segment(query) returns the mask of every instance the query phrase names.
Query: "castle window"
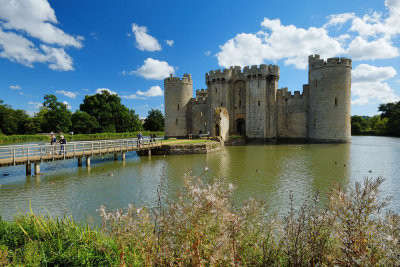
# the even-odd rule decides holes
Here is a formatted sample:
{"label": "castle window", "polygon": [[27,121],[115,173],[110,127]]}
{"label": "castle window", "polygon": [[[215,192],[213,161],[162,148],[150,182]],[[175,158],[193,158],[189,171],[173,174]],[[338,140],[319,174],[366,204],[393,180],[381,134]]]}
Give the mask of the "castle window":
{"label": "castle window", "polygon": [[335,98],[335,102],[334,102],[337,107],[338,104],[338,100],[336,96]]}
{"label": "castle window", "polygon": [[179,110],[179,103],[177,106],[177,110]]}
{"label": "castle window", "polygon": [[178,124],[178,118],[176,118],[176,120],[175,124]]}
{"label": "castle window", "polygon": [[315,81],[315,86],[316,88],[318,83],[316,79]]}
{"label": "castle window", "polygon": [[257,83],[258,85],[259,88],[259,82]]}
{"label": "castle window", "polygon": [[200,113],[200,117],[204,116],[203,115],[201,111]]}
{"label": "castle window", "polygon": [[217,93],[217,88],[215,88],[215,93]]}
{"label": "castle window", "polygon": [[207,124],[206,120],[204,123],[205,127]]}
{"label": "castle window", "polygon": [[258,101],[258,106],[260,106],[260,101]]}
{"label": "castle window", "polygon": [[221,102],[221,107],[223,107],[223,102]]}
{"label": "castle window", "polygon": [[313,125],[315,129],[316,126],[316,118],[313,119]]}

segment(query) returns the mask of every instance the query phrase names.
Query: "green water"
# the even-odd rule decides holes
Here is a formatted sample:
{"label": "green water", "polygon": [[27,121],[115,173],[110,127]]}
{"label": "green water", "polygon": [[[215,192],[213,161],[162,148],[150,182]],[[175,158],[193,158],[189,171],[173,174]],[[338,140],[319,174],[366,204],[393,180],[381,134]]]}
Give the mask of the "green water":
{"label": "green water", "polygon": [[204,173],[205,168],[209,169],[204,175],[205,180],[223,176],[237,186],[234,197],[238,203],[251,197],[265,200],[273,210],[283,213],[288,209],[289,195],[292,191],[297,206],[317,190],[324,196],[334,183],[344,186],[351,186],[357,181],[361,181],[366,177],[376,177],[381,176],[387,179],[382,186],[383,196],[393,196],[389,209],[400,212],[400,138],[362,136],[353,138],[351,144],[257,145],[226,147],[223,151],[204,155],[187,155],[139,157],[133,152],[127,155],[126,162],[112,160],[114,156],[93,158],[91,168],[77,167],[77,160],[71,160],[41,164],[42,175],[38,178],[25,176],[25,166],[0,168],[0,213],[4,219],[10,219],[18,210],[27,211],[30,204],[34,211],[59,216],[66,214],[71,215],[77,220],[92,219],[96,222],[100,221],[96,211],[103,203],[110,209],[124,208],[130,203],[154,206],[157,199],[157,189],[162,176],[164,180],[166,198],[173,198],[178,190],[183,186],[183,174],[189,170],[196,174]]}

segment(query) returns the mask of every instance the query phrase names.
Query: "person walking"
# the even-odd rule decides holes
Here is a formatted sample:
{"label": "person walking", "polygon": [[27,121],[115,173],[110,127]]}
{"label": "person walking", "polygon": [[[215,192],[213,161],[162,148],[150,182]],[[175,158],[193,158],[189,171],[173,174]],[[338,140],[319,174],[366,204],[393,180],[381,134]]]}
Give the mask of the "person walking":
{"label": "person walking", "polygon": [[51,134],[51,139],[50,143],[51,145],[55,145],[57,142],[57,140],[54,134]]}
{"label": "person walking", "polygon": [[59,142],[61,146],[59,154],[60,156],[63,152],[64,155],[65,151],[65,146],[67,142],[66,141],[66,140],[63,135],[60,136],[60,140]]}

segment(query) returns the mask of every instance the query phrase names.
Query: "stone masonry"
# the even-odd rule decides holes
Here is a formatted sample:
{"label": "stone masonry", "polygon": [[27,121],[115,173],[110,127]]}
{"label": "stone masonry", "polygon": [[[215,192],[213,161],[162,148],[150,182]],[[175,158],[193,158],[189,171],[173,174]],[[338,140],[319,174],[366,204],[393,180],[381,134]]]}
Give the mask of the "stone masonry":
{"label": "stone masonry", "polygon": [[191,74],[184,74],[182,79],[172,76],[164,80],[165,106],[165,137],[185,138],[189,135],[209,134],[211,136],[220,136],[225,141],[229,135],[242,135],[249,139],[273,141],[346,142],[350,142],[351,74],[352,61],[347,58],[330,58],[325,61],[321,59],[319,55],[311,55],[309,59],[308,84],[304,85],[302,92],[298,91],[291,92],[286,88],[278,89],[278,82],[280,75],[279,67],[275,65],[265,65],[246,67],[242,68],[235,66],[228,69],[211,71],[204,76],[207,89],[196,90],[196,97],[192,97],[193,92]]}

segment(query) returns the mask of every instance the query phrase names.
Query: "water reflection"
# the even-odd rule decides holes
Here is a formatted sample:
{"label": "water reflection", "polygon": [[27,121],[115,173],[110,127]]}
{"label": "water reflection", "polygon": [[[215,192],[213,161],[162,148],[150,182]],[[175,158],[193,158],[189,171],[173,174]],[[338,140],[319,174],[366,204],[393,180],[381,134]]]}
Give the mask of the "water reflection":
{"label": "water reflection", "polygon": [[[104,204],[111,209],[125,208],[130,202],[154,206],[157,200],[157,190],[161,179],[164,179],[165,196],[171,200],[182,187],[184,173],[190,170],[195,174],[204,173],[204,179],[209,180],[215,177],[224,177],[236,185],[235,200],[240,203],[250,197],[254,197],[265,200],[274,210],[284,213],[288,210],[289,195],[292,190],[296,205],[300,204],[317,190],[321,191],[323,196],[334,183],[349,187],[356,181],[361,181],[365,176],[374,177],[382,176],[387,179],[382,188],[385,195],[394,195],[390,208],[400,211],[400,160],[400,139],[380,137],[354,137],[352,144],[300,145],[252,145],[233,147],[227,147],[222,151],[211,154],[139,157],[134,153],[127,153],[125,162],[114,160],[113,156],[93,158],[91,167],[78,167],[76,160],[68,160],[62,163],[54,162],[41,164],[42,176],[25,176],[25,166],[12,167],[0,169],[0,214],[9,220],[16,212],[16,207],[22,210],[28,210],[30,201],[35,212],[48,212],[53,215],[72,214],[78,221],[92,216],[95,221],[99,220],[95,209]],[[7,172],[9,176],[2,176]]]}

